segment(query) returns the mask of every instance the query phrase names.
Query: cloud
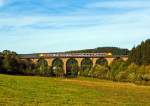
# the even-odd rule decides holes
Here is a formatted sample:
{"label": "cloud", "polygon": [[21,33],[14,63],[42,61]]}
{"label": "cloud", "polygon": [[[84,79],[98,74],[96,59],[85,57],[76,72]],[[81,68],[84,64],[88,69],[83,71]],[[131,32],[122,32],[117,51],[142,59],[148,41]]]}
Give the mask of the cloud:
{"label": "cloud", "polygon": [[[98,0],[93,0],[92,2],[88,2],[83,5],[79,5],[81,0],[76,0],[76,5],[70,5],[64,3],[63,1],[61,5],[57,5],[56,0],[43,0],[41,5],[41,2],[35,2],[35,0],[23,0],[27,2],[25,4],[22,0],[21,3],[12,3],[9,8],[9,2],[5,9],[8,11],[4,11],[1,9],[0,18],[0,45],[1,51],[4,47],[4,49],[13,49],[18,52],[23,53],[39,52],[48,51],[62,51],[72,49],[94,48],[98,46],[115,46],[132,48],[132,47],[140,42],[140,41],[150,37],[150,29],[149,31],[150,23],[150,13],[149,2],[145,1],[141,2],[137,0],[134,2],[129,0],[121,2],[116,0],[112,2],[108,1],[96,2]],[[115,10],[119,13],[114,14],[114,10],[113,8],[117,8]],[[126,8],[133,9],[128,11],[127,12]],[[125,11],[122,11],[122,8],[125,8]],[[51,5],[50,1],[54,1]],[[71,46],[65,46],[69,44]],[[100,13],[100,11],[104,13]]]}
{"label": "cloud", "polygon": [[74,5],[72,8],[69,3],[70,2],[67,2],[63,0],[58,1],[56,0],[6,0],[8,1],[6,6],[5,7],[5,8],[0,9],[0,14],[4,13],[2,14],[7,15],[7,14],[11,15],[15,15],[20,16],[25,15],[23,16],[37,14],[40,15],[58,15],[63,14],[63,15],[68,12],[72,11],[73,8],[74,10]]}
{"label": "cloud", "polygon": [[150,14],[149,16],[150,10],[144,10],[142,11],[135,11],[122,14],[113,14],[105,15],[107,14],[100,15],[100,14],[89,16],[80,15],[56,16],[40,15],[42,16],[37,15],[31,16],[18,16],[4,17],[0,17],[0,28],[3,27],[3,29],[11,29],[11,27],[14,31],[14,28],[18,29],[22,28],[23,29],[42,29],[40,30],[48,29],[52,30],[57,29],[76,28],[84,28],[97,26],[104,27],[108,25],[117,24],[128,24],[139,23],[143,25],[147,25],[147,24],[150,20],[149,21]]}
{"label": "cloud", "polygon": [[86,7],[91,8],[124,8],[128,9],[133,8],[150,8],[150,1],[146,0],[148,1],[144,0],[140,1],[136,0],[138,1],[111,1],[99,2],[95,2],[87,5]]}
{"label": "cloud", "polygon": [[90,26],[91,27],[97,24],[102,24],[101,22],[97,22],[99,23],[95,22],[101,18],[98,16],[85,16],[87,17],[83,16],[25,16],[23,17],[10,17],[8,18],[4,17],[0,17],[0,30],[1,28],[5,29],[9,29],[7,28],[11,29],[11,27],[14,31],[14,28],[18,29],[16,28],[30,29],[28,28],[33,29],[49,29],[47,28],[51,29],[55,29],[59,28],[57,29],[73,28],[86,27]]}
{"label": "cloud", "polygon": [[[20,16],[14,16],[16,15],[10,16],[0,16],[0,29],[3,29],[0,31],[5,31],[10,30],[15,31],[14,29],[19,30],[17,29],[29,30],[27,29],[34,30],[45,30],[50,29],[48,30],[61,29],[68,29],[74,28],[78,29],[82,28],[95,27],[93,26],[103,27],[112,25],[121,24],[122,26],[125,24],[135,24],[135,23],[143,25],[145,24],[146,26],[149,21],[149,16],[150,18],[149,12],[150,14],[150,9],[140,10],[136,10],[119,14],[99,14],[95,13],[95,14],[90,13],[90,12],[86,15],[81,14],[81,10],[83,12],[81,8],[79,8],[76,14],[77,15],[69,15],[63,16],[58,14],[58,15],[53,16],[44,14],[38,15],[34,15],[23,14]],[[96,4],[98,5],[100,3],[104,5],[101,5],[107,8],[112,3],[114,7],[117,5],[121,4],[120,6],[121,8],[124,4],[124,7],[128,6],[126,5],[131,3],[127,2],[120,2],[114,1],[116,2],[98,2],[91,4],[93,3],[88,3],[88,5],[90,8],[85,11],[91,10],[89,9],[96,6],[93,5]],[[132,7],[139,7],[139,1],[136,1],[135,4],[136,6],[133,5]],[[142,5],[143,7],[145,6],[143,5]]]}

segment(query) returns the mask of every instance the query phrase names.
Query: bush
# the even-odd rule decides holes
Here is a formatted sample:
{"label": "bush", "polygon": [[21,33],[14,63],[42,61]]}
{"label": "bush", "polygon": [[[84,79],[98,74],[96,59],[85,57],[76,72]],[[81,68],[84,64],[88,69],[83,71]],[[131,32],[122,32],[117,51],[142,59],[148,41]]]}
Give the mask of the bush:
{"label": "bush", "polygon": [[36,65],[35,71],[36,75],[38,75],[45,76],[47,72],[49,69],[47,61],[43,59],[39,59]]}
{"label": "bush", "polygon": [[[114,81],[120,80],[118,79],[119,76],[121,77],[122,75],[121,74],[123,74],[123,72],[122,71],[125,71],[127,69],[127,63],[124,61],[120,59],[117,60],[115,60],[111,63],[110,68],[112,70],[110,71],[109,79],[113,80]],[[120,75],[118,75],[120,73]],[[121,73],[120,72],[121,72]]]}
{"label": "bush", "polygon": [[62,67],[53,67],[53,74],[57,77],[63,77],[64,75],[64,69],[63,71]]}
{"label": "bush", "polygon": [[90,74],[91,74],[92,77],[103,79],[107,79],[107,74],[109,70],[108,67],[99,65],[96,65],[92,70]]}
{"label": "bush", "polygon": [[3,69],[3,57],[0,52],[0,73]]}
{"label": "bush", "polygon": [[139,67],[139,66],[133,63],[129,65],[126,71],[128,73],[127,80],[130,82],[135,82],[137,79],[137,71]]}
{"label": "bush", "polygon": [[5,73],[14,74],[20,74],[19,67],[19,58],[17,56],[11,55],[5,55],[3,61],[3,69],[7,72]]}
{"label": "bush", "polygon": [[82,70],[82,69],[79,71],[79,75],[82,76],[89,77],[90,75],[90,70],[88,69]]}
{"label": "bush", "polygon": [[128,75],[129,75],[126,71],[122,71],[118,73],[115,78],[117,82],[118,81],[127,82],[128,81],[127,78],[128,80]]}
{"label": "bush", "polygon": [[142,66],[138,68],[137,75],[137,77],[139,81],[150,81],[150,65],[148,66],[146,66],[142,65]]}

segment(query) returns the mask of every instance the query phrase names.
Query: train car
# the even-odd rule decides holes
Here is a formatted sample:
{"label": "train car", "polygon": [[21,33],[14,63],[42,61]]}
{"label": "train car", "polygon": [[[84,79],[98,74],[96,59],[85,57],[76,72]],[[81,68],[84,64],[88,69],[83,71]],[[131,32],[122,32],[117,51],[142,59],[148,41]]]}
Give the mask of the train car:
{"label": "train car", "polygon": [[110,53],[42,53],[37,56],[41,57],[99,57],[112,56],[112,53],[108,52]]}

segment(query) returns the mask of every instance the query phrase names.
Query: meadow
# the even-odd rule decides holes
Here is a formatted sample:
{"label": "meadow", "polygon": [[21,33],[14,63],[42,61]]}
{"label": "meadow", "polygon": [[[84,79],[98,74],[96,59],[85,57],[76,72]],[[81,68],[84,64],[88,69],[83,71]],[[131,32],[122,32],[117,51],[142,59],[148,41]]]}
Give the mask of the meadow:
{"label": "meadow", "polygon": [[112,82],[112,81],[101,80],[92,78],[85,78],[81,77],[76,79],[56,78],[43,77],[33,76],[18,76],[6,75],[0,74],[0,106],[150,106],[150,87],[148,86],[141,86],[129,83]]}

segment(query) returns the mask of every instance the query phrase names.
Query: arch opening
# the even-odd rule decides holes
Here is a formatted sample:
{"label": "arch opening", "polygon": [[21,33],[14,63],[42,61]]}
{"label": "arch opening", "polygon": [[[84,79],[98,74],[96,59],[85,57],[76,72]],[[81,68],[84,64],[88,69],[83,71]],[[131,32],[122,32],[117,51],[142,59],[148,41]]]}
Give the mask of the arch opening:
{"label": "arch opening", "polygon": [[64,71],[63,67],[64,65],[63,61],[59,58],[55,58],[52,62],[52,72],[54,76],[59,76],[59,77],[64,75]]}
{"label": "arch opening", "polygon": [[98,60],[97,58],[96,65],[98,65],[107,66],[108,64],[108,63],[107,59],[103,58],[99,58]]}
{"label": "arch opening", "polygon": [[80,75],[83,76],[88,76],[89,74],[90,69],[91,70],[93,65],[93,61],[89,58],[84,58],[81,62],[80,71]]}
{"label": "arch opening", "polygon": [[36,74],[39,75],[48,75],[49,74],[49,70],[48,63],[45,59],[42,58],[38,59],[38,60],[36,64]]}
{"label": "arch opening", "polygon": [[78,63],[79,62],[75,59],[73,58],[71,58],[67,60],[66,67],[66,76],[69,77],[77,77],[78,75],[79,68]]}

